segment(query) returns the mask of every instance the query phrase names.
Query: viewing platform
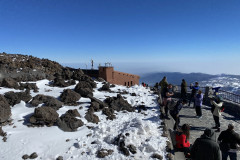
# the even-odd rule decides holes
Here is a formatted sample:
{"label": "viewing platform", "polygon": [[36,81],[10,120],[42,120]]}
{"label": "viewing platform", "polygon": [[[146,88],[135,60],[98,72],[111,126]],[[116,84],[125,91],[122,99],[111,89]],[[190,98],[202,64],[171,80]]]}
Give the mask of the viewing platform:
{"label": "viewing platform", "polygon": [[[192,102],[190,106],[185,105],[181,110],[180,113],[180,126],[181,126],[186,123],[187,125],[188,123],[191,127],[190,132],[190,137],[189,141],[192,145],[198,137],[199,138],[203,133],[206,128],[211,128],[215,126],[215,124],[212,113],[211,112],[211,108],[209,102],[209,96],[206,92],[209,90],[204,87],[203,90],[205,92],[202,109],[202,118],[198,118],[196,115],[196,112]],[[228,128],[228,124],[233,124],[235,128],[234,129],[239,135],[240,133],[240,103],[234,102],[232,101],[236,101],[240,96],[233,93],[228,92],[224,91],[220,91],[220,95],[222,96],[225,108],[224,112],[221,112],[222,114],[220,118],[221,130],[220,132],[215,132],[216,138],[216,142],[221,131],[225,130]],[[173,130],[173,126],[175,122],[170,115],[171,120],[164,119],[164,120],[167,125],[167,126],[169,133],[169,139],[171,134],[170,131]],[[176,160],[185,160],[185,158],[183,152],[173,152],[174,158]],[[175,92],[175,98],[179,98],[180,97],[180,93],[178,92],[181,90],[176,89]],[[224,97],[223,93],[227,93],[229,97]],[[239,160],[240,154],[240,152],[237,152],[237,156]],[[230,98],[232,94],[235,99],[231,100]]]}

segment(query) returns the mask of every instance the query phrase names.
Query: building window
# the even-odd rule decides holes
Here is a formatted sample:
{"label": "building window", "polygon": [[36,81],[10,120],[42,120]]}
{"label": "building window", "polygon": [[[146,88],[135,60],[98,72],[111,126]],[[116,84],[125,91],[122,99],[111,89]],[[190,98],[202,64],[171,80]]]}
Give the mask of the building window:
{"label": "building window", "polygon": [[126,81],[125,83],[125,87],[127,85]]}
{"label": "building window", "polygon": [[133,81],[131,81],[131,86],[133,86]]}
{"label": "building window", "polygon": [[128,85],[129,87],[129,83],[128,81]]}

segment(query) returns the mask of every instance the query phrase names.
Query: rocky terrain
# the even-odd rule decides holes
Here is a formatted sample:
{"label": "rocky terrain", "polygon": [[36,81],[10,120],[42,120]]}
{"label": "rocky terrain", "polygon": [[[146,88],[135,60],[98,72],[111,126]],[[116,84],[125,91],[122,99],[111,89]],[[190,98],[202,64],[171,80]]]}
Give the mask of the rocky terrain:
{"label": "rocky terrain", "polygon": [[122,86],[112,85],[101,79],[95,81],[90,77],[84,74],[80,69],[76,69],[64,67],[57,63],[46,59],[40,59],[35,57],[29,56],[0,53],[0,61],[1,75],[0,88],[0,136],[2,136],[2,141],[0,144],[0,159],[6,159],[10,160],[21,159],[92,159],[104,158],[107,159],[157,159],[165,160],[167,156],[166,147],[166,138],[162,136],[163,132],[161,127],[161,121],[159,117],[157,98],[150,89],[145,88],[141,86],[134,86],[129,88]]}

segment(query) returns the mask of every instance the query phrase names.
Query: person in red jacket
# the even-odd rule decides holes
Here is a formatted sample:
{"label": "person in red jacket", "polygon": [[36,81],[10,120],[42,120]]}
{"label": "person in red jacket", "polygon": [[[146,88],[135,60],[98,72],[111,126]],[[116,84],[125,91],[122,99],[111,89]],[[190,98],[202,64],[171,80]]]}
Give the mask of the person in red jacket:
{"label": "person in red jacket", "polygon": [[185,124],[182,126],[180,131],[176,133],[176,148],[180,151],[184,152],[184,153],[186,157],[190,157],[190,154],[191,146],[189,142],[190,130],[190,126],[187,124]]}

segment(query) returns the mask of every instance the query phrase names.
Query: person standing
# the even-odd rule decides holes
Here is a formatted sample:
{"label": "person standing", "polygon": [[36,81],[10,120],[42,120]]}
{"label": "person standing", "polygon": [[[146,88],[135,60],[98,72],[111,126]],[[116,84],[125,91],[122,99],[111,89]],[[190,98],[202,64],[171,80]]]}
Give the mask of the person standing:
{"label": "person standing", "polygon": [[163,97],[164,92],[163,94],[163,92],[166,87],[167,89],[168,84],[166,76],[164,76],[162,80],[159,82],[159,86],[162,87],[160,89],[162,97]]}
{"label": "person standing", "polygon": [[228,156],[230,157],[230,160],[237,160],[237,149],[239,146],[237,145],[240,145],[240,138],[239,134],[234,131],[234,126],[231,124],[229,124],[227,130],[221,132],[218,138],[218,142],[220,143],[220,147],[222,154],[222,160],[227,160]]}
{"label": "person standing", "polygon": [[178,130],[179,125],[180,121],[179,114],[180,110],[182,109],[185,104],[187,104],[187,100],[185,99],[182,100],[181,98],[173,108],[174,109],[170,110],[170,114],[173,118],[175,121],[174,128],[172,129],[177,130]]}
{"label": "person standing", "polygon": [[196,116],[199,118],[203,117],[202,116],[202,109],[201,111],[203,99],[203,95],[201,90],[198,90],[198,92],[196,96],[195,97],[195,104]]}
{"label": "person standing", "polygon": [[170,84],[168,84],[167,88],[164,88],[163,93],[163,105],[165,112],[165,117],[166,119],[170,119],[168,115],[168,105],[167,105],[170,100],[171,102],[171,98],[174,94],[172,90],[172,85]]}
{"label": "person standing", "polygon": [[182,99],[186,99],[187,97],[187,84],[185,80],[186,79],[182,79],[181,88],[181,97]]}
{"label": "person standing", "polygon": [[[188,106],[190,106],[191,102],[193,101],[194,103],[194,99],[196,94],[199,89],[198,82],[195,82],[195,84],[193,87],[191,83],[190,85],[190,89],[192,89],[190,97],[189,104]],[[195,108],[195,103],[194,106]]]}
{"label": "person standing", "polygon": [[220,97],[218,96],[214,99],[216,100],[212,100],[210,101],[211,105],[215,106],[214,107],[213,112],[213,118],[215,122],[215,127],[212,128],[217,129],[216,132],[220,132],[220,123],[221,109],[222,105],[223,107],[223,102],[222,102]]}
{"label": "person standing", "polygon": [[208,128],[206,128],[203,135],[199,138],[196,139],[191,149],[191,156],[192,160],[221,160],[221,157],[220,148],[218,144],[215,139],[216,138],[215,135],[214,131]]}

